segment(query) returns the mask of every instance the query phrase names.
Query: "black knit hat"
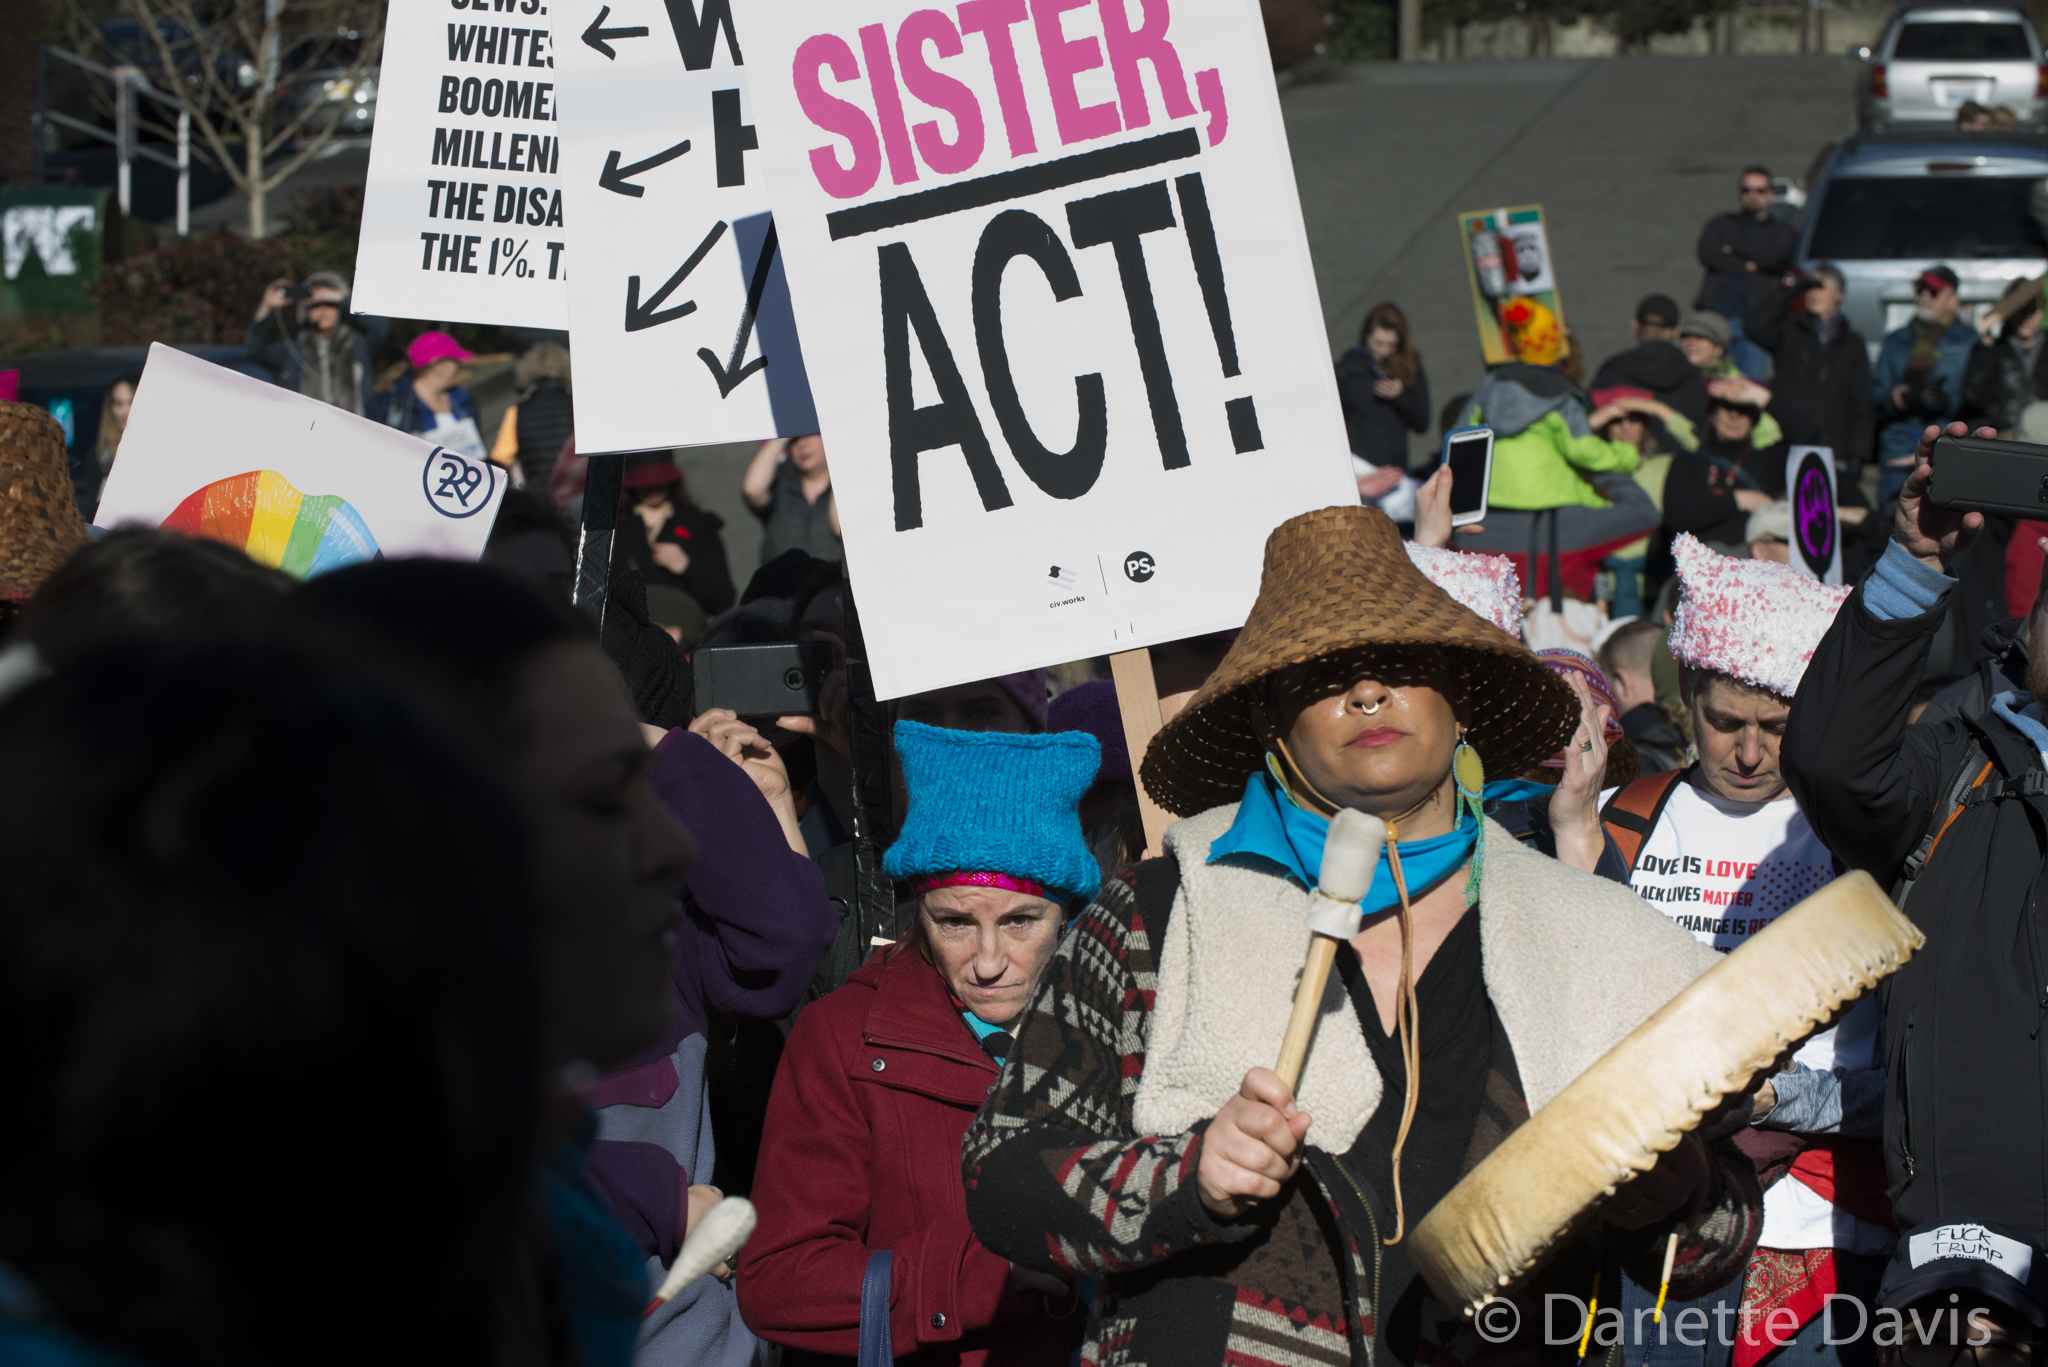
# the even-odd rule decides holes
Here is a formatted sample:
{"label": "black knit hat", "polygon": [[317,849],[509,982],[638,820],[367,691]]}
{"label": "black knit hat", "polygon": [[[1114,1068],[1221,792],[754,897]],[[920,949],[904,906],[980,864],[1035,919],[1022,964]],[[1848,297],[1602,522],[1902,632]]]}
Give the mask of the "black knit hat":
{"label": "black knit hat", "polygon": [[1643,298],[1636,307],[1634,319],[1640,325],[1668,328],[1677,326],[1680,315],[1679,305],[1671,297],[1660,294],[1652,294]]}

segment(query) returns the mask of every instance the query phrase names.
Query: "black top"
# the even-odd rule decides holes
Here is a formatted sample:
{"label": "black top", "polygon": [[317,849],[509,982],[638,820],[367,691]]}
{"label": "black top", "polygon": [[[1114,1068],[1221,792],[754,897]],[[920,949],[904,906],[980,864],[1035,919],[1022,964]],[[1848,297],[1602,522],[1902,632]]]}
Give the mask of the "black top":
{"label": "black top", "polygon": [[1694,308],[1717,311],[1730,320],[1743,319],[1749,307],[1777,287],[1777,277],[1790,266],[1797,247],[1797,230],[1772,216],[1760,219],[1746,212],[1732,211],[1714,216],[1704,228],[1698,247],[1698,257],[1706,272]]}
{"label": "black top", "polygon": [[1354,345],[1337,361],[1335,371],[1350,451],[1378,466],[1393,464],[1407,467],[1409,455],[1409,432],[1425,433],[1431,422],[1427,378],[1418,368],[1416,381],[1393,400],[1381,399],[1373,390],[1375,366],[1368,351]]}
{"label": "black top", "polygon": [[[1416,1113],[1403,1149],[1400,1177],[1407,1232],[1528,1114],[1511,1048],[1485,989],[1477,908],[1468,910],[1427,964],[1416,984],[1421,1085]],[[1338,965],[1385,1088],[1380,1103],[1342,1161],[1379,1195],[1391,1229],[1393,1183],[1392,1150],[1402,1117],[1407,1076],[1398,1035],[1382,1030],[1378,1008],[1354,954],[1339,953]],[[1376,1317],[1376,1334],[1396,1362],[1412,1364],[1455,1331],[1461,1316],[1433,1302],[1401,1243],[1382,1250],[1379,1280],[1383,1312]]]}
{"label": "black top", "polygon": [[1746,543],[1749,513],[1741,509],[1735,496],[1737,489],[1758,491],[1773,499],[1784,497],[1786,448],[1783,441],[1762,449],[1751,446],[1747,438],[1729,443],[1708,430],[1703,431],[1698,451],[1675,453],[1666,478],[1664,502],[1664,527],[1674,534],[1688,532],[1708,544],[1725,546]]}

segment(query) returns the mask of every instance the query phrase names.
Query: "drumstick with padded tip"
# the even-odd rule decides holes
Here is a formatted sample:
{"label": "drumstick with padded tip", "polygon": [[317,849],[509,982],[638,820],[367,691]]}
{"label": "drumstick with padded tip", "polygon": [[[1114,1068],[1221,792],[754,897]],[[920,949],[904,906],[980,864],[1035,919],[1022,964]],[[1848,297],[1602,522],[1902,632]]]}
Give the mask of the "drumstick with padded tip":
{"label": "drumstick with padded tip", "polygon": [[1304,920],[1313,936],[1275,1070],[1291,1091],[1298,1085],[1337,948],[1357,935],[1362,919],[1361,899],[1368,893],[1386,838],[1386,827],[1379,818],[1348,808],[1338,813],[1331,821],[1319,871],[1319,882]]}
{"label": "drumstick with padded tip", "polygon": [[689,1284],[732,1257],[744,1246],[757,1225],[757,1214],[751,1203],[743,1197],[725,1197],[704,1214],[686,1238],[658,1292],[643,1313],[643,1318],[680,1292]]}

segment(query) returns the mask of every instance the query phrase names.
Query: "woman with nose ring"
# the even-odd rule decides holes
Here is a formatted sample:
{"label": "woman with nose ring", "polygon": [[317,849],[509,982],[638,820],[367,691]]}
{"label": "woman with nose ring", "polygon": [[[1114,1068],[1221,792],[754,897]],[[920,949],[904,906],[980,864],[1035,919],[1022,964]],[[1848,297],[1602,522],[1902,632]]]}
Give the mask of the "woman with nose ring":
{"label": "woman with nose ring", "polygon": [[[1470,1321],[1431,1300],[1403,1245],[1424,1214],[1515,1127],[1716,960],[1627,890],[1522,847],[1484,812],[1489,801],[1530,796],[1524,784],[1487,783],[1587,739],[1575,694],[1519,642],[1450,598],[1413,567],[1390,520],[1374,509],[1330,508],[1289,520],[1269,538],[1258,601],[1228,657],[1146,752],[1139,777],[1160,804],[1185,817],[1166,832],[1164,854],[1112,879],[1061,945],[1021,1024],[1009,1064],[962,1150],[968,1212],[985,1247],[1044,1274],[1099,1277],[1083,1361],[1176,1364],[1570,1362],[1580,1346],[1544,1334],[1545,1295],[1611,1298],[1623,1272],[1655,1285],[1674,1234],[1673,1294],[1695,1295],[1738,1276],[1756,1239],[1761,1199],[1749,1163],[1722,1138],[1681,1140],[1655,1168],[1620,1188],[1565,1251],[1511,1297],[1519,1316]],[[1348,807],[1381,818],[1389,834],[1348,953],[1340,949],[1297,1093],[1272,1072],[1310,937],[1303,922],[1332,815]]]}
{"label": "woman with nose ring", "polygon": [[739,1259],[738,1291],[742,1314],[757,1336],[785,1345],[785,1367],[829,1357],[850,1362],[863,1336],[862,1284],[878,1254],[887,1256],[888,1326],[897,1360],[925,1367],[1061,1367],[1081,1328],[1067,1278],[1020,1266],[982,1246],[969,1226],[958,1171],[961,1136],[996,1083],[1017,1022],[1068,921],[1101,881],[1079,825],[1078,804],[1100,769],[1100,745],[1087,733],[964,732],[900,721],[893,732],[909,802],[902,833],[885,855],[884,871],[915,889],[917,910],[910,930],[852,974],[842,988],[807,1007],[790,1036],[771,1094],[753,1194],[761,1222]]}

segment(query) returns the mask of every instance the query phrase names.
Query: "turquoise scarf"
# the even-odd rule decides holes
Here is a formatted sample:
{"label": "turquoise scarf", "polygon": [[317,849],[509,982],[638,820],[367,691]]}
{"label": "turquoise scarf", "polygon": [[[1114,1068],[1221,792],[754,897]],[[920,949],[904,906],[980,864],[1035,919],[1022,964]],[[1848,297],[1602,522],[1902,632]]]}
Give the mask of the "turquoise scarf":
{"label": "turquoise scarf", "polygon": [[[1208,863],[1230,855],[1250,855],[1270,862],[1305,889],[1315,889],[1330,820],[1295,804],[1268,772],[1261,770],[1250,775],[1232,827],[1211,844]],[[1451,832],[1424,840],[1400,841],[1398,849],[1411,900],[1439,884],[1470,860],[1480,833],[1479,821],[1465,814]],[[1373,915],[1400,905],[1389,858],[1383,850],[1368,894],[1361,904],[1365,915]],[[1555,791],[1550,786],[1522,780],[1487,783],[1481,796],[1486,803],[1549,797]]]}

